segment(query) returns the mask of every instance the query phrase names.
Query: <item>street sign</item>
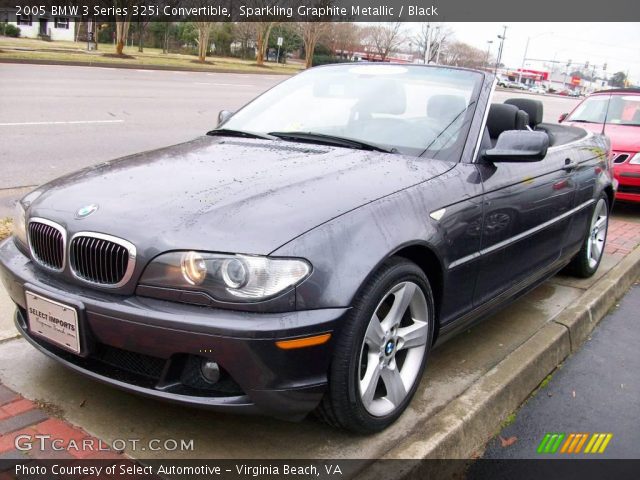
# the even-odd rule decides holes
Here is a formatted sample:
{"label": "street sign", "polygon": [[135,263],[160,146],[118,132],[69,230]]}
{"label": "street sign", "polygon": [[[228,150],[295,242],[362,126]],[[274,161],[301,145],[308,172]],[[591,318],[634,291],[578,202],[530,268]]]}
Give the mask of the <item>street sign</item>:
{"label": "street sign", "polygon": [[277,44],[279,47],[283,45],[283,37],[278,37],[277,40]]}

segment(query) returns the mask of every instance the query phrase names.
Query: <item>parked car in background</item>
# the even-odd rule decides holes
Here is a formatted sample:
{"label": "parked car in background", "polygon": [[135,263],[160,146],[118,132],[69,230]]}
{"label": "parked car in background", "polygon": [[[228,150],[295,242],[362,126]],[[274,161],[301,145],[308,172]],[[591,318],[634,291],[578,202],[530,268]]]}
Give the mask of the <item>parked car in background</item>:
{"label": "parked car in background", "polygon": [[546,89],[541,85],[534,85],[529,88],[529,92],[539,94],[546,94]]}
{"label": "parked car in background", "polygon": [[510,80],[506,77],[502,75],[500,75],[496,77],[496,83],[498,87],[507,88],[507,87],[510,82]]}
{"label": "parked car in background", "polygon": [[527,89],[526,85],[520,82],[516,81],[509,81],[506,87],[509,88],[521,90],[525,90]]}
{"label": "parked car in background", "polygon": [[616,199],[625,201],[640,202],[640,88],[628,89],[607,90],[596,92],[586,98],[569,114],[563,114],[559,120],[564,124],[580,126],[593,132],[606,134],[610,139],[612,146],[612,158],[614,178],[617,183]]}
{"label": "parked car in background", "polygon": [[603,254],[613,193],[607,137],[573,126],[542,123],[542,103],[530,98],[491,104],[494,76],[485,72],[450,67],[385,64],[341,64],[309,69],[279,84],[234,113],[222,112],[218,126],[195,140],[93,166],[36,188],[17,204],[15,235],[0,244],[0,278],[16,307],[15,324],[28,343],[65,366],[106,384],[153,398],[223,411],[259,413],[298,421],[314,409],[327,423],[357,432],[376,433],[394,422],[412,402],[432,348],[480,321],[565,267],[580,278],[595,274]]}

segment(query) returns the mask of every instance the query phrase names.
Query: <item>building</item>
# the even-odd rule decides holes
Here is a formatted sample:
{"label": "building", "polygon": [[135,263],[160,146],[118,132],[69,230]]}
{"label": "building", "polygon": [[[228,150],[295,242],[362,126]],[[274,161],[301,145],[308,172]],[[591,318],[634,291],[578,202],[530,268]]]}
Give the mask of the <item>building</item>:
{"label": "building", "polygon": [[17,26],[20,30],[20,36],[27,38],[36,38],[55,41],[59,40],[76,41],[76,25],[77,23],[73,17],[68,17],[58,16],[54,17],[46,15],[20,15],[16,16],[15,13],[4,13],[5,18],[3,20],[7,23]]}

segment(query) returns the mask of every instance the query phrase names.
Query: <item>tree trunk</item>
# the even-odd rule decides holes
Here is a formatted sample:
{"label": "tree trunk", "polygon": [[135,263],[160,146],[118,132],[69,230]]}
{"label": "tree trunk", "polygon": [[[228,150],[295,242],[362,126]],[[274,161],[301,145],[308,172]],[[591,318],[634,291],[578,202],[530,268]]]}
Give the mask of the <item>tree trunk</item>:
{"label": "tree trunk", "polygon": [[305,47],[305,68],[311,68],[313,65],[313,58],[315,47],[315,42],[309,42]]}
{"label": "tree trunk", "polygon": [[268,47],[268,41],[271,29],[272,29],[273,23],[268,23],[268,25],[258,24],[257,48],[256,63],[260,66],[264,65],[265,54]]}
{"label": "tree trunk", "polygon": [[138,47],[138,51],[143,54],[143,50],[144,30],[141,26],[141,22],[138,22],[138,32],[139,38]]}

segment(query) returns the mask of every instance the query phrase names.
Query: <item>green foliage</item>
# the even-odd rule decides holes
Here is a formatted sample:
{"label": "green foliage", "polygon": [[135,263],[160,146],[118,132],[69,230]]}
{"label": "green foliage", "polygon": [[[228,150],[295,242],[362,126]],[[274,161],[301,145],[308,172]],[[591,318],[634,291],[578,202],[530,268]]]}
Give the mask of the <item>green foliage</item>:
{"label": "green foliage", "polygon": [[615,73],[614,73],[608,82],[610,86],[622,88],[626,87],[627,77],[625,73],[625,72],[620,71]]}
{"label": "green foliage", "polygon": [[180,22],[177,27],[177,35],[182,44],[188,46],[197,46],[198,38],[199,37],[197,28],[193,22]]}
{"label": "green foliage", "polygon": [[211,40],[215,47],[215,54],[223,56],[231,56],[231,45],[234,41],[235,29],[235,25],[229,22],[225,22],[217,25],[214,29],[211,36]]}
{"label": "green foliage", "polygon": [[97,39],[99,43],[110,43],[114,41],[115,35],[115,23],[113,22],[102,23],[98,28]]}
{"label": "green foliage", "polygon": [[279,59],[280,63],[286,63],[287,55],[301,48],[302,44],[302,39],[291,24],[282,24],[274,27],[272,30],[269,37],[269,50],[272,51],[274,56],[278,53],[278,47],[277,43],[278,37],[283,37],[283,44],[280,48],[280,57]]}
{"label": "green foliage", "polygon": [[14,37],[15,38],[20,37],[21,31],[18,27],[12,24],[5,24],[3,34],[10,37]]}

